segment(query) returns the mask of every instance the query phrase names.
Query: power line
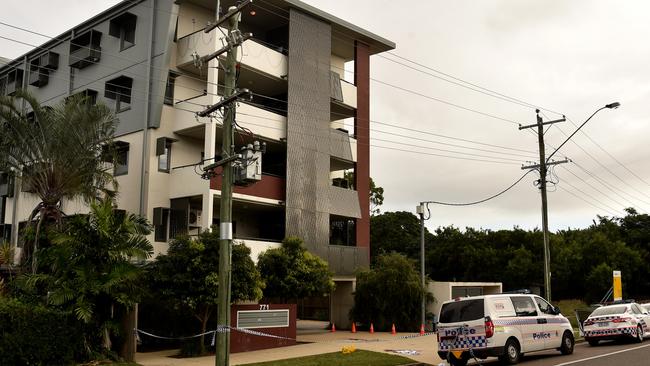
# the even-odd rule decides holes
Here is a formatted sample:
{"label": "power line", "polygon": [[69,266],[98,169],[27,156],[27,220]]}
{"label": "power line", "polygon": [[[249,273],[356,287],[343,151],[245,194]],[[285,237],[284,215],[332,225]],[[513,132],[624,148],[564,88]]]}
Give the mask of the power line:
{"label": "power line", "polygon": [[477,201],[462,203],[457,203],[437,201],[427,201],[423,203],[429,204],[429,203],[442,205],[449,206],[467,206],[479,204],[490,200],[500,196],[505,193],[511,189],[524,179],[532,170],[530,170],[525,173],[517,180],[505,189],[493,195],[483,199]]}

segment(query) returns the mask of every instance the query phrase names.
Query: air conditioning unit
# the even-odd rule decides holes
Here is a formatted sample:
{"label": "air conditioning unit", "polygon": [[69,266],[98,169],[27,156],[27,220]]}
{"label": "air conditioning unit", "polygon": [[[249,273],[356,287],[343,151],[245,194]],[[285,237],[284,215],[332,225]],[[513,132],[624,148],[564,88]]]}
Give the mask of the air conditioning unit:
{"label": "air conditioning unit", "polygon": [[200,210],[194,209],[190,209],[188,217],[188,226],[193,227],[197,227],[201,226],[202,220],[202,211]]}

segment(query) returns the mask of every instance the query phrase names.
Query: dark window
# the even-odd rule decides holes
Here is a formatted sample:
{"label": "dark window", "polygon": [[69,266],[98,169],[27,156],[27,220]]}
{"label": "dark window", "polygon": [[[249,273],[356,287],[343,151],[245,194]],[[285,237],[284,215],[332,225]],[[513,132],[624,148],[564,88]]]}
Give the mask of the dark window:
{"label": "dark window", "polygon": [[171,168],[171,142],[166,142],[164,149],[162,154],[158,156],[158,171],[163,172],[169,173]]}
{"label": "dark window", "polygon": [[100,61],[101,55],[101,41],[102,33],[95,30],[91,30],[71,40],[70,45],[70,53],[69,66],[80,69]]}
{"label": "dark window", "polygon": [[484,318],[484,299],[473,299],[469,300],[462,300],[444,304],[441,309],[440,318],[440,323],[452,323],[472,321]]}
{"label": "dark window", "polygon": [[[169,208],[155,208],[154,211],[154,240],[158,242],[167,242],[167,229],[169,221]],[[157,214],[156,210],[159,210]],[[155,216],[159,215],[159,217]]]}
{"label": "dark window", "polygon": [[7,173],[0,173],[0,197],[12,197],[13,195],[13,177],[11,174]]}
{"label": "dark window", "polygon": [[136,30],[137,16],[133,14],[129,13],[124,13],[110,21],[109,30],[109,35],[116,37],[120,39],[120,51],[124,50],[131,47],[135,44],[135,34]]}
{"label": "dark window", "polygon": [[87,105],[90,106],[95,105],[97,101],[97,98],[98,92],[94,90],[88,89],[85,90],[80,92],[72,95],[70,97],[66,98],[66,102],[70,100],[72,98],[83,98]]}
{"label": "dark window", "polygon": [[330,245],[356,246],[356,220],[353,218],[331,215],[330,218]]}
{"label": "dark window", "polygon": [[541,298],[537,297],[535,297],[535,301],[537,304],[541,312],[548,314],[553,314],[553,308],[548,302]]}
{"label": "dark window", "polygon": [[7,77],[6,76],[2,76],[1,78],[0,76],[0,96],[2,96],[6,95],[7,79]]}
{"label": "dark window", "polygon": [[47,52],[46,53],[30,61],[29,70],[29,84],[38,87],[42,87],[48,84],[50,71],[54,71],[58,68],[59,56],[56,52]]}
{"label": "dark window", "polygon": [[511,298],[512,302],[517,316],[537,316],[537,311],[532,299],[527,296],[516,296]]}
{"label": "dark window", "polygon": [[164,103],[168,105],[174,105],[174,97],[175,79],[177,75],[173,73],[169,73],[167,80],[164,99]]}
{"label": "dark window", "polygon": [[6,95],[12,96],[17,90],[22,88],[23,79],[24,71],[21,69],[13,69],[7,74],[7,78],[5,90]]}
{"label": "dark window", "polygon": [[118,113],[130,109],[131,101],[131,93],[132,89],[133,79],[125,76],[121,76],[117,78],[106,82],[105,87],[105,98],[111,99],[115,101],[115,112]]}
{"label": "dark window", "polygon": [[125,144],[117,147],[114,165],[114,176],[119,176],[128,174],[129,149],[129,145]]}

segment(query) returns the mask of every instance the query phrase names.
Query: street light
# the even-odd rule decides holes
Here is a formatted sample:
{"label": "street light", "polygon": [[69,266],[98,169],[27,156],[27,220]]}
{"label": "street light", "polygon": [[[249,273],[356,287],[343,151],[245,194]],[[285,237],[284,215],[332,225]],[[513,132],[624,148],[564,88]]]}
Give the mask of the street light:
{"label": "street light", "polygon": [[[617,102],[613,102],[598,109],[573,132],[555,151],[546,158],[541,158],[540,165],[540,185],[542,201],[542,218],[544,246],[544,278],[546,290],[546,296],[547,300],[551,301],[550,254],[548,220],[548,210],[546,192],[546,166],[554,155],[590,120],[600,111],[604,109],[617,109],[621,104]],[[540,154],[543,155],[543,144],[540,144]]]}

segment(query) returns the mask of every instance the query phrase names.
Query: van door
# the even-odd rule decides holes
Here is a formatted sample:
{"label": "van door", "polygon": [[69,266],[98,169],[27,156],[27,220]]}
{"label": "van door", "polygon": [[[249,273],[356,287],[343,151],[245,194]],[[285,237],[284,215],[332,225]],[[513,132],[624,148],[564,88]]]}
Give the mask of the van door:
{"label": "van door", "polygon": [[531,296],[522,295],[524,296],[511,296],[511,300],[515,309],[517,319],[514,326],[519,328],[522,338],[522,352],[527,352],[545,349],[544,334],[546,319],[540,317],[537,308]]}
{"label": "van door", "polygon": [[560,347],[564,330],[562,326],[566,322],[563,316],[554,314],[552,306],[545,300],[538,296],[534,296],[535,301],[540,311],[539,318],[543,319],[544,325],[543,333],[539,334],[538,337],[542,337],[545,342],[545,347],[547,349]]}

